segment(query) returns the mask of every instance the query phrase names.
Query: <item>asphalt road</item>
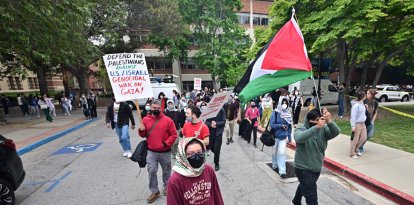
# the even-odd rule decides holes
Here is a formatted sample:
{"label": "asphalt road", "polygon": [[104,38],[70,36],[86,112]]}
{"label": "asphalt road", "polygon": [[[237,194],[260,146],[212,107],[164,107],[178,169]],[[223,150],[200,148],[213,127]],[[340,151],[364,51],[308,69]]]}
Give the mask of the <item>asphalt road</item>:
{"label": "asphalt road", "polygon": [[[27,175],[25,181],[16,193],[17,204],[27,205],[38,204],[46,205],[51,204],[147,204],[146,199],[150,193],[148,186],[148,173],[146,169],[139,169],[138,165],[122,156],[122,150],[114,131],[106,128],[102,120],[93,123],[61,138],[51,142],[23,155],[22,158]],[[223,143],[221,158],[221,170],[217,172],[218,179],[225,204],[289,204],[294,195],[298,183],[294,178],[283,180],[264,163],[271,161],[270,148],[266,148],[263,152],[235,136],[235,142],[229,146]],[[318,182],[319,204],[372,204],[371,202],[361,197],[357,190],[348,188],[338,183],[334,176],[324,170]],[[68,150],[77,151],[84,149],[90,149],[92,144],[102,143],[94,151],[64,154],[56,153],[63,148],[71,146]],[[138,139],[137,130],[130,130],[132,147],[136,146],[141,139]],[[165,204],[165,197],[163,196],[152,204]],[[213,154],[207,160],[212,164]],[[161,182],[161,167],[159,173],[159,183]],[[81,144],[85,146],[74,146]],[[163,184],[159,184],[160,189]]]}

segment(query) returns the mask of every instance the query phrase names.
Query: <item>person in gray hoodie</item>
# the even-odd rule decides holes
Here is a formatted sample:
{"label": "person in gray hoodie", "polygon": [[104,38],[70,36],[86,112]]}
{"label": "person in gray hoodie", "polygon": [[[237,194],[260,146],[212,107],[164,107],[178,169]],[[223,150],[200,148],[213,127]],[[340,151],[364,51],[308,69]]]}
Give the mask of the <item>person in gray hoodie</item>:
{"label": "person in gray hoodie", "polygon": [[335,122],[333,122],[331,115],[325,107],[323,110],[323,116],[318,109],[312,109],[306,116],[304,125],[295,130],[294,138],[296,142],[295,169],[296,174],[299,180],[299,184],[296,191],[294,198],[291,203],[296,205],[301,204],[302,196],[304,196],[308,205],[313,205],[318,204],[317,191],[317,185],[316,183],[319,177],[326,150],[328,144],[327,142],[339,135],[340,129]]}

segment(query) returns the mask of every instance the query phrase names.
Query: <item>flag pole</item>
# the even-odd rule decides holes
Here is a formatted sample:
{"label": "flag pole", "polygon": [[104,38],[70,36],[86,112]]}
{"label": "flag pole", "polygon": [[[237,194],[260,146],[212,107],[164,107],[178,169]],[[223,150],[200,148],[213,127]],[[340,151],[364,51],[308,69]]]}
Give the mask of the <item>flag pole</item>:
{"label": "flag pole", "polygon": [[[319,110],[321,114],[322,114],[319,98],[319,91],[320,90],[316,91],[317,99],[316,102],[318,105]],[[314,77],[313,70],[311,72],[311,78],[312,78],[315,89],[316,90],[316,85]]]}

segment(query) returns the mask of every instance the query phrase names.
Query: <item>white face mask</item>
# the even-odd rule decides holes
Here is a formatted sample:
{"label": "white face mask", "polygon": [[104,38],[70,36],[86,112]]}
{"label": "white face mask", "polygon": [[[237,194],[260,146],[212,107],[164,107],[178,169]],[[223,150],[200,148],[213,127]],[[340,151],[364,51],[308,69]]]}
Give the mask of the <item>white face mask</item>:
{"label": "white face mask", "polygon": [[145,106],[145,110],[149,111],[150,110],[151,110],[150,106]]}
{"label": "white face mask", "polygon": [[201,110],[204,110],[206,107],[207,106],[201,106]]}
{"label": "white face mask", "polygon": [[287,109],[287,105],[285,104],[283,104],[282,107],[283,110],[286,110]]}

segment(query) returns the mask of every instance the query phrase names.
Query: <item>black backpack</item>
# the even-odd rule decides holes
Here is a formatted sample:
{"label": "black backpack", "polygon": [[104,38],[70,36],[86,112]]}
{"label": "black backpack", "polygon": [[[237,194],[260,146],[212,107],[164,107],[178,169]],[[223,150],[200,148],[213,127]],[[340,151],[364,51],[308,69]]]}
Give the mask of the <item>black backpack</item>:
{"label": "black backpack", "polygon": [[146,160],[148,147],[147,149],[147,140],[142,140],[137,146],[133,154],[130,159],[133,161],[138,163],[140,168],[144,168],[146,165],[147,163]]}
{"label": "black backpack", "polygon": [[[269,146],[274,146],[275,144],[274,129],[268,130],[268,127],[270,123],[270,119],[260,139],[263,144],[261,152],[263,149],[264,145]],[[275,117],[277,118],[277,113],[275,113]]]}

